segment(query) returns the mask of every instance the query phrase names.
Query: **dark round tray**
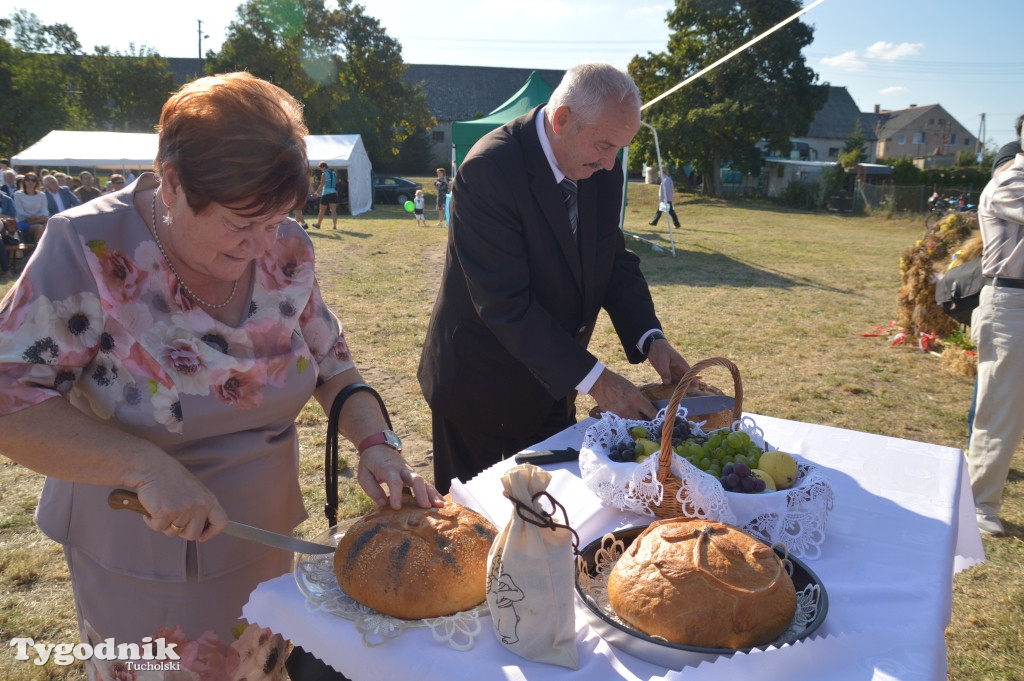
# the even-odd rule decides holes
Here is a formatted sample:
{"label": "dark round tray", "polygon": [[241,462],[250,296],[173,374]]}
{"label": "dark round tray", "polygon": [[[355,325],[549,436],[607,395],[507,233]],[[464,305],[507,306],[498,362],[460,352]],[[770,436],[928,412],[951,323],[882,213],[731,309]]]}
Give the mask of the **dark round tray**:
{"label": "dark round tray", "polygon": [[[625,623],[610,616],[591,598],[586,595],[580,584],[580,571],[576,573],[575,586],[577,598],[585,605],[584,610],[591,625],[609,643],[640,659],[669,668],[678,670],[685,666],[695,666],[704,661],[713,661],[719,657],[757,649],[763,650],[772,647],[777,647],[806,638],[816,631],[824,621],[828,610],[828,597],[823,584],[804,562],[793,556],[785,556],[793,565],[792,579],[798,596],[809,585],[817,585],[814,603],[814,615],[804,626],[789,630],[776,640],[759,646],[738,649],[726,648],[710,648],[677,644],[649,636]],[[580,551],[581,570],[586,570],[592,578],[596,574],[595,555],[605,542],[603,537],[592,542]],[[647,526],[616,531],[613,536],[627,547]],[[782,557],[781,549],[775,548],[776,552]]]}

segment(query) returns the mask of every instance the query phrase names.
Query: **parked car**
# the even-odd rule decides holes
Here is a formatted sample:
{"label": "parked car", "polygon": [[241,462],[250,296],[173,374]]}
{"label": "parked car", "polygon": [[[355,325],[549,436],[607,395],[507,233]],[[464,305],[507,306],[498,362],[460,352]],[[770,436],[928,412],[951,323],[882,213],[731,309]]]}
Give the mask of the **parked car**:
{"label": "parked car", "polygon": [[385,175],[377,175],[375,182],[375,204],[382,204],[388,203],[402,205],[414,198],[416,190],[422,189],[422,185],[401,177]]}

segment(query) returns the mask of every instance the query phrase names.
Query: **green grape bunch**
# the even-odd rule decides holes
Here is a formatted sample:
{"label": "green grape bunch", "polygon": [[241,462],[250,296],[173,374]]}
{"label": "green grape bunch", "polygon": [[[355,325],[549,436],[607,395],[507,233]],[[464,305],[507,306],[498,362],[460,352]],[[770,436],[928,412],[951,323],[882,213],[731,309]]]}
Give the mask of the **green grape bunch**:
{"label": "green grape bunch", "polygon": [[760,457],[763,452],[759,446],[752,441],[748,433],[741,431],[722,430],[712,432],[703,438],[692,436],[674,447],[676,453],[701,470],[720,479],[726,466],[741,463],[752,469],[757,468]]}
{"label": "green grape bunch", "polygon": [[[706,434],[694,433],[690,423],[677,415],[673,428],[671,439],[672,450],[697,468],[717,478],[727,491],[757,493],[764,491],[766,484],[748,472],[757,469],[763,449],[753,441],[748,433],[725,428]],[[615,462],[642,462],[659,451],[662,429],[649,424],[632,426],[624,438],[610,448],[609,459]]]}

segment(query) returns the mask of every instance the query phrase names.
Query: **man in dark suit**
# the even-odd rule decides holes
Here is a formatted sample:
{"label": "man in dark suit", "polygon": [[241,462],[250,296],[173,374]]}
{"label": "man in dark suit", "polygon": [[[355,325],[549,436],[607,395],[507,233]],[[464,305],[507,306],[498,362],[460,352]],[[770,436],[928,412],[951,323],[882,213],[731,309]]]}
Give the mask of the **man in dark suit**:
{"label": "man in dark suit", "polygon": [[50,216],[55,215],[81,203],[70,188],[59,185],[57,178],[51,174],[43,177],[42,182]]}
{"label": "man in dark suit", "polygon": [[2,173],[2,184],[0,184],[0,191],[1,191],[8,196],[13,198],[14,193],[17,191],[16,173],[11,169],[5,169]]}
{"label": "man in dark suit", "polygon": [[[455,176],[451,206],[451,228],[441,286],[428,328],[417,377],[432,411],[435,486],[446,493],[453,476],[465,481],[496,462],[575,423],[575,399],[578,391],[592,395],[600,408],[629,418],[652,418],[657,412],[631,382],[602,365],[587,349],[599,311],[606,309],[631,364],[649,360],[665,382],[677,381],[690,367],[665,339],[637,256],[626,249],[619,223],[624,175],[615,158],[640,128],[640,96],[629,75],[609,65],[589,63],[569,69],[550,102],[488,134],[474,146]],[[562,191],[563,178],[575,184]]]}

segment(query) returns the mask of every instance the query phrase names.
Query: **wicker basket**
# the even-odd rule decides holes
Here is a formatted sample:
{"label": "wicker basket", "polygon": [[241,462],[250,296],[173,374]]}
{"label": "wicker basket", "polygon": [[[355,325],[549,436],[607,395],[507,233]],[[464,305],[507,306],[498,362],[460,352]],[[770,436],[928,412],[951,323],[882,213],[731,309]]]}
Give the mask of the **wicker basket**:
{"label": "wicker basket", "polygon": [[671,471],[671,463],[674,453],[672,447],[672,433],[680,401],[686,394],[689,385],[705,369],[712,367],[724,367],[731,372],[734,384],[734,404],[730,423],[740,419],[742,415],[743,397],[742,383],[738,367],[731,361],[725,358],[717,357],[702,360],[694,364],[676,385],[669,400],[661,435],[661,447],[656,474],[657,480],[663,487],[662,501],[659,506],[653,503],[649,507],[660,518],[670,518],[685,515],[684,511],[677,496],[682,486],[681,482]]}

